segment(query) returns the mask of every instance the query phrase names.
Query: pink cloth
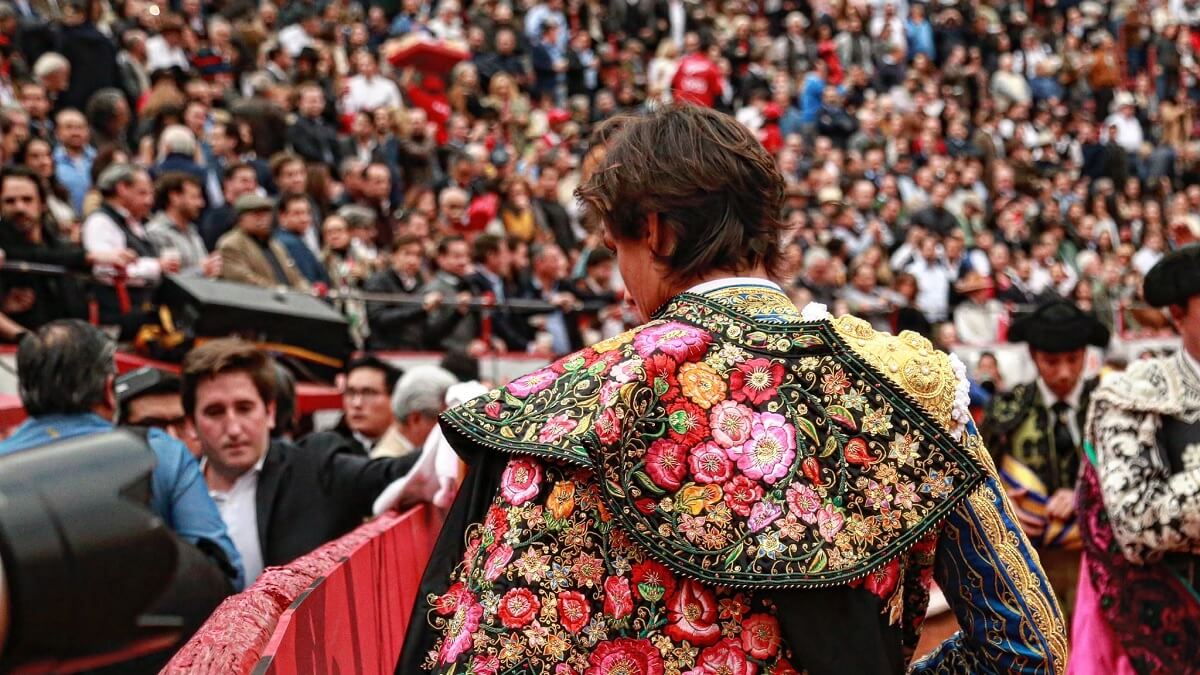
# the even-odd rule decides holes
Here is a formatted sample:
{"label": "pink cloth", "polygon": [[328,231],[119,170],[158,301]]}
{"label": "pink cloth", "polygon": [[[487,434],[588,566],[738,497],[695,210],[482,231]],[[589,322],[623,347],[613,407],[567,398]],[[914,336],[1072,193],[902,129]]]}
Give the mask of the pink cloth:
{"label": "pink cloth", "polygon": [[1137,675],[1105,620],[1100,610],[1100,598],[1093,586],[1088,571],[1085,552],[1082,559],[1071,634],[1072,647],[1066,675]]}

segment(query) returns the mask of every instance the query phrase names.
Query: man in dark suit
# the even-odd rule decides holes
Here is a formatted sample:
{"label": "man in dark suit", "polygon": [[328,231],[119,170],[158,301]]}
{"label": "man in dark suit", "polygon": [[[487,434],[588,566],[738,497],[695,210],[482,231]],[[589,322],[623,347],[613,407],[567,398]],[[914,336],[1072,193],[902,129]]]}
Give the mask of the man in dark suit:
{"label": "man in dark suit", "polygon": [[578,243],[567,212],[558,199],[557,190],[560,175],[558,169],[550,164],[548,164],[541,169],[535,188],[535,198],[533,202],[534,216],[539,228],[552,234],[557,245],[565,252],[575,250]]}
{"label": "man in dark suit", "polygon": [[484,234],[477,237],[473,243],[473,258],[476,270],[466,279],[477,293],[491,293],[498,307],[491,311],[492,329],[494,336],[503,342],[504,346],[510,351],[523,351],[527,348],[529,327],[520,316],[512,314],[505,305],[506,301],[517,294],[509,281],[512,265],[512,257],[507,241],[500,236]]}
{"label": "man in dark suit", "polygon": [[298,114],[287,130],[287,139],[294,152],[309,162],[324,164],[332,168],[336,166],[341,159],[341,151],[336,132],[322,119],[326,104],[324,94],[320,86],[309,83],[301,86],[298,101]]}
{"label": "man in dark suit", "polygon": [[314,434],[299,444],[269,437],[275,421],[277,378],[273,362],[263,351],[240,339],[222,339],[209,342],[188,354],[183,365],[182,398],[186,414],[193,420],[203,453],[201,471],[243,562],[248,584],[267,566],[284,564],[353,529],[371,514],[372,503],[382,490],[412,467],[415,457],[369,460],[336,434]]}
{"label": "man in dark suit", "polygon": [[[425,347],[425,336],[426,306],[432,308],[435,303],[431,297],[426,305],[406,304],[391,304],[384,302],[367,302],[367,314],[371,332],[368,338],[368,346],[374,350],[419,350]],[[364,288],[368,293],[389,294],[416,294],[427,283],[421,268],[423,249],[422,238],[414,235],[403,235],[394,243],[390,258],[390,267],[377,272],[367,279]]]}

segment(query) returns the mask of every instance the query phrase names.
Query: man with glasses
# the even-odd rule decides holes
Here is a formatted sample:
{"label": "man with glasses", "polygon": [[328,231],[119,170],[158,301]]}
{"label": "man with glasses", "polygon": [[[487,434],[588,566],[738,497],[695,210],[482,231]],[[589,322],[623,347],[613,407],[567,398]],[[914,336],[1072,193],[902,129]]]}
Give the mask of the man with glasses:
{"label": "man with glasses", "polygon": [[177,375],[151,367],[143,367],[116,377],[114,388],[118,404],[118,420],[121,425],[158,429],[183,442],[194,457],[200,458],[200,449],[194,429],[184,413],[180,391],[180,381]]}
{"label": "man with glasses", "polygon": [[343,418],[334,430],[364,455],[369,455],[391,426],[393,420],[390,405],[393,390],[403,374],[401,370],[373,355],[367,355],[350,361],[346,370],[346,380],[343,392]]}

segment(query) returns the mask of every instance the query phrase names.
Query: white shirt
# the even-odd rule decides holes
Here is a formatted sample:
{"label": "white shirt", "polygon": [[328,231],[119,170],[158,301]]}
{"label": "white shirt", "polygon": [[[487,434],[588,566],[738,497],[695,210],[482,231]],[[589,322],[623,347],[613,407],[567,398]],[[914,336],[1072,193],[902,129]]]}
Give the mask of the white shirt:
{"label": "white shirt", "polygon": [[[121,250],[128,248],[125,233],[109,215],[101,210],[96,210],[84,220],[81,229],[81,236],[84,249],[89,252]],[[161,277],[161,269],[159,261],[152,257],[141,257],[125,268],[125,273],[131,285],[140,286],[151,286],[157,284]],[[110,266],[105,265],[94,267],[93,271],[98,280],[111,284],[117,272]],[[134,222],[130,226],[133,232],[145,238],[145,231],[139,223]]]}
{"label": "white shirt", "polygon": [[[237,479],[227,492],[210,489],[209,493],[216,505],[222,519],[226,524],[229,535],[241,557],[247,586],[254,582],[264,569],[264,563],[257,522],[257,507],[256,500],[258,481],[265,459],[265,452],[255,466]],[[207,458],[201,460],[201,474],[206,470]]]}
{"label": "white shirt", "polygon": [[700,295],[731,286],[744,285],[765,286],[783,292],[781,287],[774,282],[764,278],[756,277],[728,277],[700,283],[688,289],[686,292],[693,294]]}
{"label": "white shirt", "polygon": [[148,38],[145,43],[146,53],[146,68],[148,72],[160,69],[165,69],[175,66],[187,70],[191,67],[186,54],[182,47],[172,47],[160,34]]}
{"label": "white shirt", "polygon": [[1075,445],[1080,446],[1081,434],[1077,419],[1081,403],[1081,397],[1084,384],[1082,376],[1065,399],[1059,399],[1049,388],[1042,378],[1038,376],[1036,383],[1043,402],[1050,413],[1051,434],[1053,433],[1054,415],[1053,406],[1061,400],[1067,404],[1068,408],[1066,412],[1066,422]]}
{"label": "white shirt", "polygon": [[369,79],[361,75],[356,75],[348,79],[348,91],[342,102],[344,113],[355,113],[362,110],[374,110],[380,108],[401,108],[403,105],[398,87],[392,80],[378,75]]}
{"label": "white shirt", "polygon": [[1122,113],[1114,113],[1107,118],[1104,123],[1105,129],[1105,137],[1108,138],[1107,129],[1111,126],[1116,126],[1116,136],[1113,140],[1128,153],[1135,153],[1139,151],[1144,140],[1144,132],[1140,122],[1136,116],[1125,117]]}
{"label": "white shirt", "polygon": [[279,31],[278,36],[279,42],[291,56],[296,57],[306,47],[314,45],[314,41],[299,23],[295,23],[286,27]]}

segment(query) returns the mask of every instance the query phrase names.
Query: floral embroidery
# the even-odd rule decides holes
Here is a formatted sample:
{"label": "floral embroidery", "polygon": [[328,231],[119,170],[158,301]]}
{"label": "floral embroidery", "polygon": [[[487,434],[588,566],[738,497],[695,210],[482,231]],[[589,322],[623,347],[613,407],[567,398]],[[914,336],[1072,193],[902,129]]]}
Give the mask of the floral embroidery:
{"label": "floral embroidery", "polygon": [[[446,413],[445,420],[466,439],[521,456],[562,462],[599,476],[586,493],[574,490],[574,481],[539,482],[529,465],[511,467],[500,483],[506,507],[540,507],[528,514],[530,523],[542,517],[549,528],[560,528],[580,508],[603,515],[598,523],[620,532],[642,548],[663,551],[667,567],[711,584],[817,585],[857,579],[898,556],[922,536],[975,486],[984,473],[976,460],[939,420],[951,420],[951,400],[931,377],[954,372],[946,358],[912,335],[892,339],[856,322],[824,319],[801,323],[785,297],[767,288],[743,293],[722,293],[716,299],[685,294],[667,303],[656,320],[595,347],[581,351]],[[546,569],[539,556],[516,548],[520,579],[545,577],[566,589],[580,573],[596,589],[605,582],[590,568]],[[494,522],[491,542],[514,537]],[[587,535],[577,530],[571,535],[577,544]],[[893,358],[899,371],[883,373]],[[771,311],[781,322],[763,319]]]}
{"label": "floral embroidery", "polygon": [[519,506],[537,497],[540,486],[541,474],[540,464],[530,459],[519,458],[509,464],[502,476],[501,483],[501,491],[506,500],[514,506]]}

